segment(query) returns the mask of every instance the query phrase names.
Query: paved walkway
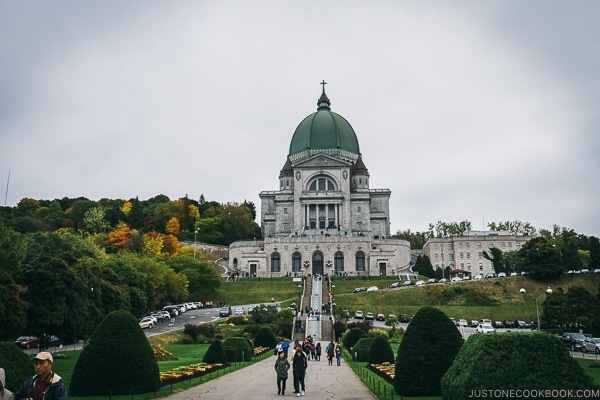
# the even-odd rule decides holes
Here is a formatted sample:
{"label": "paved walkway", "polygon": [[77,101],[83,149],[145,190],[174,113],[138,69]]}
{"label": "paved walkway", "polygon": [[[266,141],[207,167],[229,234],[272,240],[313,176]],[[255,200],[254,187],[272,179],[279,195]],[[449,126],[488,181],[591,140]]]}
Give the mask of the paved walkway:
{"label": "paved walkway", "polygon": [[[276,375],[274,369],[275,355],[249,366],[195,387],[167,397],[170,400],[223,399],[241,400],[260,399],[277,399],[294,397],[292,372],[290,368],[285,397],[277,395]],[[328,366],[327,358],[322,356],[321,361],[309,361],[306,380],[306,394],[302,399],[333,399],[337,400],[368,399],[375,398],[343,360],[339,368],[334,361],[332,366]],[[327,344],[325,341],[321,343],[324,349]]]}

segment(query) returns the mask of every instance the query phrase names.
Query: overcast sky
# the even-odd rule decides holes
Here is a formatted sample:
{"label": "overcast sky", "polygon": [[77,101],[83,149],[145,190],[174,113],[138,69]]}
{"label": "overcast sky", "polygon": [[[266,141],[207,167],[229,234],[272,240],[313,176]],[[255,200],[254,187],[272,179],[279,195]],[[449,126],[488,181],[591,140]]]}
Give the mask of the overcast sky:
{"label": "overcast sky", "polygon": [[387,1],[51,1],[0,1],[0,173],[2,204],[14,207],[22,198],[49,199],[67,197],[147,199],[163,193],[173,199],[185,196],[223,202],[253,201],[260,211],[259,191],[278,189],[278,175],[284,164],[294,130],[304,117],[315,112],[323,78],[333,111],[345,117],[355,129],[372,188],[389,188],[392,230],[425,231],[429,222],[470,220],[475,230],[492,221],[520,220],[548,230],[555,224],[600,237],[600,1]]}

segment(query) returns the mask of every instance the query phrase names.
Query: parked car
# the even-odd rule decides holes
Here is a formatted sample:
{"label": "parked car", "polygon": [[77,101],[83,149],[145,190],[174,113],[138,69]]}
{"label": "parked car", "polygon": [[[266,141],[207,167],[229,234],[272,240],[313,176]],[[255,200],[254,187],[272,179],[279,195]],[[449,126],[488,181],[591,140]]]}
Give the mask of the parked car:
{"label": "parked car", "polygon": [[356,293],[362,292],[368,290],[364,287],[358,287],[354,289],[353,292]]}
{"label": "parked car", "polygon": [[378,315],[377,313],[376,320],[379,321],[385,321],[385,317],[384,314],[380,313]]}
{"label": "parked car", "polygon": [[483,279],[483,275],[479,274],[479,275],[474,276],[473,280],[481,280]]}
{"label": "parked car", "polygon": [[464,319],[459,319],[458,324],[458,326],[467,327],[468,327],[468,324],[466,320]]}
{"label": "parked car", "polygon": [[579,271],[583,274],[584,273],[589,273],[590,272],[589,269],[581,269],[581,271]]}
{"label": "parked car", "polygon": [[471,320],[470,325],[472,327],[477,327],[479,325],[479,321],[477,320]]}
{"label": "parked car", "polygon": [[600,269],[595,269],[591,272],[596,273],[600,273]]}
{"label": "parked car", "polygon": [[527,329],[531,328],[531,324],[529,324],[524,321],[522,321],[518,320],[515,327],[521,329]]}
{"label": "parked car", "polygon": [[461,277],[456,276],[456,277],[451,278],[451,282],[459,282],[463,280]]}
{"label": "parked car", "polygon": [[398,282],[393,282],[395,283],[391,283],[391,284],[387,286],[390,288],[398,288],[400,287],[400,283]]}
{"label": "parked car", "polygon": [[162,308],[164,309],[162,310],[169,312],[172,318],[173,317],[177,316],[180,314],[180,310],[179,307],[175,306],[166,306]]}
{"label": "parked car", "polygon": [[425,281],[421,280],[419,280],[415,282],[416,287],[417,286],[421,286],[425,284]]}
{"label": "parked car", "polygon": [[584,340],[586,339],[585,335],[580,333],[564,332],[561,337],[561,339],[565,345],[569,347],[571,351],[576,351],[582,349]]}
{"label": "parked car", "polygon": [[437,281],[435,278],[431,278],[427,280],[428,285],[429,284],[433,284],[438,282]]}
{"label": "parked car", "polygon": [[244,313],[244,311],[242,307],[237,307],[233,310],[233,314],[236,315],[243,315]]}
{"label": "parked car", "polygon": [[493,273],[489,273],[485,275],[486,280],[487,279],[491,278],[495,278],[495,274]]}
{"label": "parked car", "polygon": [[368,292],[377,291],[380,289],[376,286],[371,286],[369,287],[368,287],[366,291]]}
{"label": "parked car", "polygon": [[501,272],[499,273],[498,273],[497,277],[499,278],[503,278],[507,276],[505,272]]}
{"label": "parked car", "polygon": [[597,354],[600,354],[600,338],[586,338],[583,342],[583,348],[582,348],[584,353],[591,352],[593,352]]}
{"label": "parked car", "polygon": [[503,322],[501,321],[495,321],[494,323],[494,327],[497,328],[503,328],[504,326]]}
{"label": "parked car", "polygon": [[21,348],[25,349],[34,348],[39,346],[40,339],[36,336],[19,336],[14,342],[15,344]]}
{"label": "parked car", "polygon": [[480,333],[492,333],[496,331],[494,327],[492,325],[488,324],[481,324],[477,326],[477,332]]}
{"label": "parked car", "polygon": [[404,282],[402,286],[406,286],[404,287],[410,286],[412,285],[412,281],[411,280],[408,280],[404,281]]}
{"label": "parked car", "polygon": [[363,311],[359,311],[361,310],[357,311],[356,310],[354,318],[357,319],[362,319],[364,318],[364,314]]}
{"label": "parked car", "polygon": [[232,313],[232,311],[230,307],[226,306],[227,307],[221,307],[219,311],[219,317],[227,317],[231,315]]}
{"label": "parked car", "polygon": [[447,278],[443,278],[439,280],[439,283],[444,283],[448,282],[448,279]]}
{"label": "parked car", "polygon": [[406,323],[410,322],[410,316],[407,314],[401,314],[399,318],[399,322],[403,322]]}
{"label": "parked car", "polygon": [[514,328],[515,324],[514,326],[514,321],[512,320],[505,320],[504,323],[505,328]]}
{"label": "parked car", "polygon": [[374,314],[371,312],[367,312],[365,318],[367,320],[374,320]]}
{"label": "parked car", "polygon": [[150,329],[154,326],[154,322],[151,318],[145,317],[139,321],[139,324],[142,329]]}

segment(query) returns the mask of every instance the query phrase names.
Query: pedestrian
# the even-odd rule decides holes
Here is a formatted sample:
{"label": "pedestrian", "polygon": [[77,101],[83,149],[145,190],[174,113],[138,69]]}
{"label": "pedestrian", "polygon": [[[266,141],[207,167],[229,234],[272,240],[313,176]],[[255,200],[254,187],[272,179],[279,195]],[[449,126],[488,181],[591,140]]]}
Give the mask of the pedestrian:
{"label": "pedestrian", "polygon": [[288,351],[290,346],[288,341],[286,340],[288,339],[284,339],[284,342],[282,344],[282,349],[284,353],[286,358],[288,358]]}
{"label": "pedestrian", "polygon": [[3,368],[0,368],[0,400],[13,400],[14,396],[12,392],[7,389],[5,389],[5,372]]}
{"label": "pedestrian", "polygon": [[319,341],[316,346],[316,357],[317,361],[320,361],[320,359],[322,351],[321,343]]}
{"label": "pedestrian", "polygon": [[329,367],[330,366],[332,366],[332,362],[335,354],[335,350],[333,342],[331,342],[326,346],[326,350],[328,362]]}
{"label": "pedestrian", "polygon": [[335,353],[337,362],[337,366],[340,366],[341,362],[342,355],[341,348],[341,347],[338,343],[335,348]]}
{"label": "pedestrian", "polygon": [[278,353],[278,357],[275,363],[274,367],[277,375],[277,379],[278,395],[285,395],[286,383],[288,376],[288,371],[290,367],[290,364],[283,351]]}
{"label": "pedestrian", "polygon": [[312,360],[316,360],[316,347],[314,342],[310,344],[310,350],[311,358]]}
{"label": "pedestrian", "polygon": [[67,392],[65,384],[63,380],[59,375],[52,371],[53,358],[50,352],[41,352],[33,359],[34,365],[35,375],[24,382],[14,395],[14,400],[67,400]]}
{"label": "pedestrian", "polygon": [[292,365],[294,382],[294,392],[297,397],[305,395],[305,378],[307,366],[307,360],[305,355],[301,348],[296,348],[292,361]]}

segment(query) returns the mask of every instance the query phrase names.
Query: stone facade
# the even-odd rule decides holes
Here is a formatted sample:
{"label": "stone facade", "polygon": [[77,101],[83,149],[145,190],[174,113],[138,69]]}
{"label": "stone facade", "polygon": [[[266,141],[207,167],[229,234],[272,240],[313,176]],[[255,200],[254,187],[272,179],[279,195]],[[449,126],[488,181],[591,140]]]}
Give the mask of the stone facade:
{"label": "stone facade", "polygon": [[391,194],[390,189],[370,189],[369,184],[369,173],[358,150],[358,141],[352,128],[344,118],[330,111],[330,103],[323,89],[317,111],[303,120],[294,133],[287,158],[279,176],[279,190],[261,192],[261,226],[264,239],[259,241],[234,242],[230,247],[229,266],[243,275],[258,276],[299,276],[303,274],[385,275],[398,274],[410,265],[410,245],[406,240],[390,239],[389,199]]}

